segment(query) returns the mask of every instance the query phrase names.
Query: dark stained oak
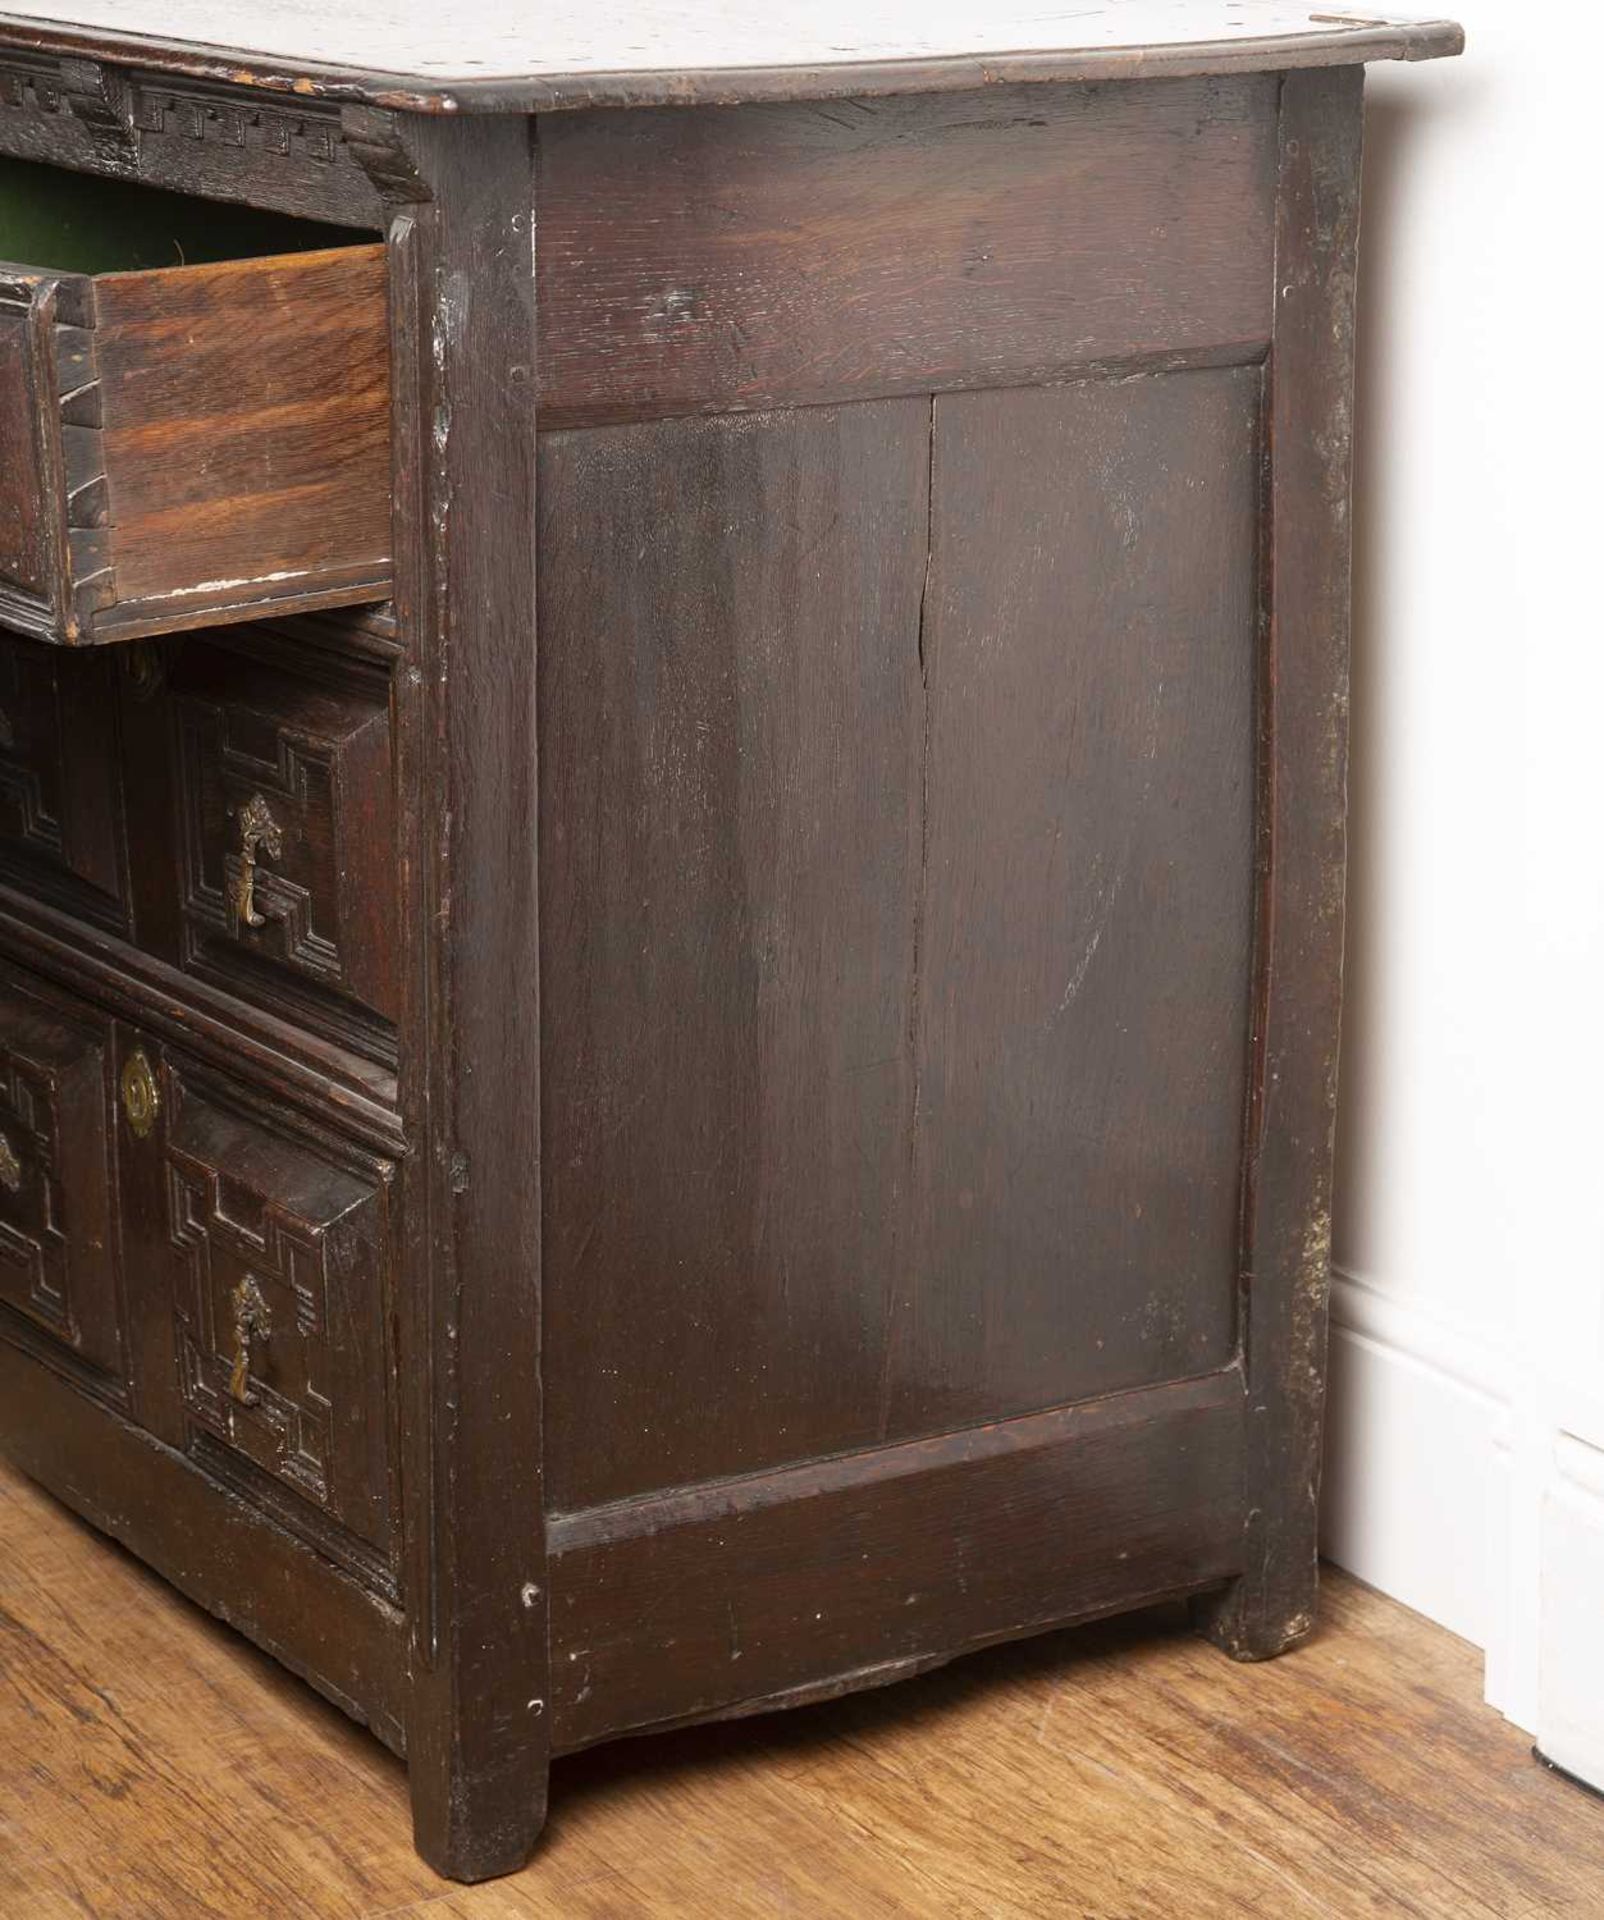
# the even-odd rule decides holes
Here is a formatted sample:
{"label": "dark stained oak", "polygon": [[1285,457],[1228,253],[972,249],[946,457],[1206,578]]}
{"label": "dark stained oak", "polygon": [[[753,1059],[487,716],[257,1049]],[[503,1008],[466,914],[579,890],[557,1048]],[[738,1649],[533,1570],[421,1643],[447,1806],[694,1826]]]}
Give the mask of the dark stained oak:
{"label": "dark stained oak", "polygon": [[0,633],[0,876],[87,920],[124,932],[130,920],[126,817],[118,763],[117,691],[110,659],[39,647]]}
{"label": "dark stained oak", "polygon": [[271,660],[200,642],[187,646],[165,685],[181,868],[179,945],[184,964],[244,998],[262,998],[338,1042],[393,1063],[401,955],[397,935],[395,800],[387,675],[369,666],[300,651],[288,673],[279,666],[288,649],[272,648]]}
{"label": "dark stained oak", "polygon": [[8,1325],[13,1337],[24,1331],[37,1350],[41,1331],[59,1352],[107,1377],[104,1384],[120,1399],[127,1372],[122,1304],[114,1250],[112,1213],[116,1174],[107,1100],[112,1041],[108,1023],[9,981],[0,992],[0,1312],[21,1318],[24,1326]]}
{"label": "dark stained oak", "polygon": [[0,442],[7,454],[0,466],[0,582],[31,596],[42,594],[49,585],[50,559],[38,423],[41,404],[37,366],[40,330],[34,314],[31,290],[13,299],[0,298]]}
{"label": "dark stained oak", "polygon": [[[328,1142],[291,1135],[232,1087],[170,1058],[165,1064],[160,1135],[165,1204],[139,1252],[146,1278],[163,1262],[170,1268],[186,1447],[225,1483],[238,1484],[294,1531],[392,1597],[396,1537],[391,1344],[388,1289],[391,1164],[329,1149]],[[251,1302],[252,1325],[241,1335],[241,1299]],[[123,1149],[130,1160],[152,1148],[136,1140]]]}
{"label": "dark stained oak", "polygon": [[927,705],[921,776],[925,827],[918,971],[908,1008],[916,1091],[909,1131],[909,1235],[886,1340],[883,1431],[923,1433],[1218,1367],[1234,1353],[1239,1199],[1252,945],[1259,370],[1245,368],[941,398],[935,403],[930,577],[921,665]]}
{"label": "dark stained oak", "polygon": [[874,1441],[883,1341],[902,1233],[913,1079],[908,1040],[920,855],[920,607],[926,568],[929,400],[554,434],[542,440],[542,792],[546,1335],[550,1496],[559,1510]]}
{"label": "dark stained oak", "polygon": [[553,1527],[555,1739],[561,1751],[642,1726],[799,1703],[897,1679],[971,1646],[1217,1584],[1238,1570],[1243,1381],[1234,1370],[1063,1409],[563,1517]]}
{"label": "dark stained oak", "polygon": [[166,1579],[268,1651],[398,1751],[404,1743],[403,1718],[409,1686],[403,1620],[389,1604],[198,1466],[113,1410],[91,1407],[52,1369],[34,1365],[8,1343],[0,1340],[0,1391],[6,1410],[8,1457],[107,1534],[129,1545]]}
{"label": "dark stained oak", "polygon": [[1310,1632],[1315,1620],[1317,1534],[1345,893],[1353,332],[1363,75],[1288,76],[1283,85],[1275,343],[1268,369],[1270,462],[1262,611],[1265,625],[1261,711],[1258,949],[1247,1173],[1243,1186],[1243,1346],[1251,1403],[1246,1572],[1222,1603],[1199,1608],[1205,1629],[1237,1658],[1271,1657]]}
{"label": "dark stained oak", "polygon": [[540,123],[541,415],[547,426],[873,395],[1035,383],[1089,362],[1258,358],[1270,337],[1275,77],[1260,75],[1050,92],[1024,86],[941,98],[744,107],[695,117],[670,109],[549,116]]}
{"label": "dark stained oak", "polygon": [[[0,643],[0,1445],[31,1475],[404,1754],[417,1851],[464,1882],[518,1871],[544,1828],[551,1759],[624,1733],[859,1693],[998,1641],[1170,1600],[1245,1660],[1311,1631],[1341,967],[1352,288],[1363,59],[1454,51],[1458,29],[1226,0],[926,20],[907,0],[790,9],[544,8],[482,35],[475,15],[380,17],[378,0],[249,27],[228,0],[177,0],[160,22],[92,0],[69,21],[0,19],[0,228],[26,267],[0,271],[0,619],[24,634]],[[919,1872],[935,1912],[980,1911],[1054,1818],[1066,1861],[1108,1854],[1098,1767],[1052,1798],[1020,1767],[986,1813],[982,1865]],[[552,1870],[561,1911],[624,1911],[710,1885],[643,1848]],[[1149,1732],[1166,1801],[1244,1821],[1217,1743]],[[751,1910],[829,1911],[828,1864],[859,1856],[832,1810],[807,1873],[772,1877]],[[1094,1879],[1056,1864],[1019,1911],[1086,1907]],[[295,1904],[265,1821],[245,1904]],[[408,1864],[363,1883],[383,1911],[440,1891]],[[909,1911],[883,1860],[842,1910]],[[1155,1911],[1155,1882],[1118,1872],[1108,1910]],[[679,1839],[704,1864],[716,1846],[692,1804]],[[840,1725],[894,1724],[895,1708],[862,1703]],[[951,1793],[938,1753],[913,1798]]]}
{"label": "dark stained oak", "polygon": [[520,118],[412,124],[396,162],[419,196],[391,227],[396,437],[406,445],[394,488],[399,612],[415,663],[404,674],[402,764],[416,777],[402,858],[407,907],[427,933],[410,943],[413,1054],[400,1091],[410,1141],[408,1284],[399,1299],[398,1357],[411,1692],[406,1723],[413,1819],[419,1850],[440,1872],[478,1880],[516,1869],[543,1827],[552,1726],[544,1514],[542,1171],[536,613],[537,419],[530,400],[537,338],[532,201],[534,129]]}
{"label": "dark stained oak", "polygon": [[[546,800],[547,1300],[553,1499],[560,1509],[1209,1370],[1234,1351],[1237,1231],[1252,931],[1258,370],[1250,369],[549,436],[543,441]],[[684,1299],[690,1279],[706,1298],[747,1303],[717,1325]],[[615,642],[598,662],[582,643],[598,627]],[[597,557],[622,550],[635,565],[602,573]],[[585,1365],[599,1332],[607,1367]]]}

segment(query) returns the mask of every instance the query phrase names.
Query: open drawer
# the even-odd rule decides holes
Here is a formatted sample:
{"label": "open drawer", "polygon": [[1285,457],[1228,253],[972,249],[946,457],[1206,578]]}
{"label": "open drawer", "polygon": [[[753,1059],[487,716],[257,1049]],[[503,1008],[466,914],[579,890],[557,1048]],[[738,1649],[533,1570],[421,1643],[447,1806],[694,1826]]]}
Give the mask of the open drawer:
{"label": "open drawer", "polygon": [[385,598],[390,586],[390,448],[388,338],[384,249],[341,231],[20,163],[0,161],[0,625],[67,645],[126,639],[228,620]]}

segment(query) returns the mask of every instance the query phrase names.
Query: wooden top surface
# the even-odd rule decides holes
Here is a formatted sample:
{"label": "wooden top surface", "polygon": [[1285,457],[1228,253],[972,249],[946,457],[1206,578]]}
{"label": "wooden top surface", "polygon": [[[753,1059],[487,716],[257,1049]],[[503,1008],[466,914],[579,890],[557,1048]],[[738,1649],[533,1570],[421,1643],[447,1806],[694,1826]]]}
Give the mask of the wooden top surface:
{"label": "wooden top surface", "polygon": [[515,0],[99,0],[30,0],[0,12],[0,63],[9,48],[101,55],[141,67],[291,91],[435,110],[515,110],[863,95],[971,87],[997,82],[1219,72],[1432,57],[1459,52],[1463,35],[1454,23],[1308,7],[1279,0],[860,0]]}

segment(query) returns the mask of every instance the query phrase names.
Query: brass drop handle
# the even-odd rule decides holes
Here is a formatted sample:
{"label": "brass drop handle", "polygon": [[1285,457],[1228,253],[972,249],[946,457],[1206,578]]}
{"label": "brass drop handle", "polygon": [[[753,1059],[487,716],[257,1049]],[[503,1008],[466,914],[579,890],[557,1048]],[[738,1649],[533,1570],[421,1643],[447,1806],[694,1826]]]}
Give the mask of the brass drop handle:
{"label": "brass drop handle", "polygon": [[281,828],[271,813],[263,796],[257,793],[242,807],[238,816],[241,846],[235,886],[235,907],[240,924],[254,928],[264,926],[267,919],[256,910],[255,899],[256,868],[262,855],[274,860],[281,858],[283,840]]}
{"label": "brass drop handle", "polygon": [[12,1194],[19,1193],[23,1180],[23,1168],[7,1135],[0,1133],[0,1186]]}
{"label": "brass drop handle", "polygon": [[260,1397],[249,1385],[252,1340],[265,1340],[270,1332],[270,1318],[267,1305],[254,1279],[248,1276],[232,1290],[234,1353],[230,1375],[229,1392],[234,1401],[245,1408],[258,1405]]}

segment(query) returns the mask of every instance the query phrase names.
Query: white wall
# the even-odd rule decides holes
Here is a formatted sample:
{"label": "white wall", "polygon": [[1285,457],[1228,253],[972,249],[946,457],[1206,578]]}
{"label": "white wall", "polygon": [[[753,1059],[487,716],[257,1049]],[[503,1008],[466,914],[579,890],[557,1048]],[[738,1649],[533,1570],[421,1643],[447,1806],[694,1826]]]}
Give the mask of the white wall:
{"label": "white wall", "polygon": [[1468,0],[1468,53],[1458,62],[1370,69],[1361,308],[1349,966],[1339,1151],[1325,1551],[1363,1577],[1488,1648],[1488,1697],[1522,1726],[1547,1734],[1595,1688],[1598,1751],[1604,1763],[1604,1667],[1586,1675],[1577,1568],[1604,1569],[1604,879],[1604,264],[1603,10],[1579,0]]}

